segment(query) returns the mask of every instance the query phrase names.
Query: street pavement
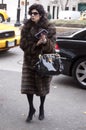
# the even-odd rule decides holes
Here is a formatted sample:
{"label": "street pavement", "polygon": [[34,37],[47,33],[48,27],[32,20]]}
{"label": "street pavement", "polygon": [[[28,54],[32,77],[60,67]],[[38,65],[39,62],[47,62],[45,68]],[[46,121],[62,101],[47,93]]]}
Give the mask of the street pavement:
{"label": "street pavement", "polygon": [[55,76],[52,81],[51,84],[51,90],[49,96],[48,94],[46,99],[45,106],[45,118],[43,121],[39,121],[38,119],[39,107],[39,97],[35,96],[34,98],[34,102],[36,110],[36,113],[31,123],[26,123],[25,120],[27,116],[28,112],[28,105],[27,101],[26,96],[21,94],[20,92],[21,80],[21,72],[5,70],[0,70],[0,130],[86,130],[86,94],[85,90],[78,88],[77,88],[75,83],[74,80],[68,77],[60,76]]}

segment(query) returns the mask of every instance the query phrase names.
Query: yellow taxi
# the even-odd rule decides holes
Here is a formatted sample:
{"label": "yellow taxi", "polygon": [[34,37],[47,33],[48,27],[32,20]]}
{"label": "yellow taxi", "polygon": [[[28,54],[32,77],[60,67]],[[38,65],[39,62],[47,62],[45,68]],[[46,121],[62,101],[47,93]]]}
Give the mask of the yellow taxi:
{"label": "yellow taxi", "polygon": [[0,51],[2,51],[9,50],[9,49],[14,47],[19,46],[20,40],[20,28],[18,27],[16,27],[12,25],[4,23],[0,23]]}
{"label": "yellow taxi", "polygon": [[0,10],[0,23],[1,23],[10,19],[6,11],[7,10],[1,9]]}

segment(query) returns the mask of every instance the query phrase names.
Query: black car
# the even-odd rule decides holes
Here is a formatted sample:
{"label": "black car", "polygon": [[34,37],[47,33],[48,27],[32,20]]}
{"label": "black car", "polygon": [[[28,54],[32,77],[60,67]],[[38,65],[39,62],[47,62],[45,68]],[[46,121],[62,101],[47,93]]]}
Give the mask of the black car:
{"label": "black car", "polygon": [[57,37],[56,44],[56,49],[58,49],[60,54],[61,55],[64,67],[63,72],[62,70],[62,74],[74,77],[81,87],[86,89],[86,28],[85,28],[83,29],[82,29],[74,33],[69,36],[61,36]]}

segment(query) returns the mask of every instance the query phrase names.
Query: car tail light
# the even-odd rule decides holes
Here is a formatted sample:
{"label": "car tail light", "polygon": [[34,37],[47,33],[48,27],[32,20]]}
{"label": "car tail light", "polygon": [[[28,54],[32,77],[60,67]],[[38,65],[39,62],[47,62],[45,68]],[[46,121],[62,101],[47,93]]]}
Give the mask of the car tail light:
{"label": "car tail light", "polygon": [[59,49],[59,47],[57,43],[55,46],[55,49]]}
{"label": "car tail light", "polygon": [[58,44],[56,42],[55,49],[57,51],[61,50],[60,49]]}

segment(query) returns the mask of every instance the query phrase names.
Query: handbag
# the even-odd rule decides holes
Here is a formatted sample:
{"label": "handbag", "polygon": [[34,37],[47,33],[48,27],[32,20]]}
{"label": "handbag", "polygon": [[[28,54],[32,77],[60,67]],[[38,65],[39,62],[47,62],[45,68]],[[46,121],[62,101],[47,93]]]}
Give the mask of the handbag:
{"label": "handbag", "polygon": [[41,76],[52,75],[57,75],[61,73],[64,68],[63,65],[60,55],[58,53],[54,53],[52,54],[40,54],[39,56],[39,60],[35,65],[34,67],[36,72],[37,72],[37,74]]}

